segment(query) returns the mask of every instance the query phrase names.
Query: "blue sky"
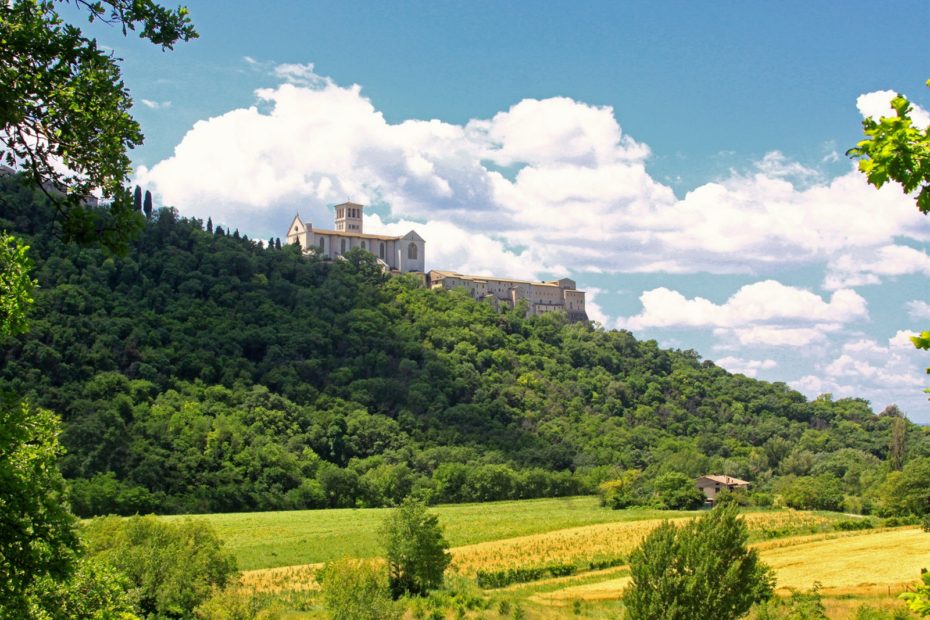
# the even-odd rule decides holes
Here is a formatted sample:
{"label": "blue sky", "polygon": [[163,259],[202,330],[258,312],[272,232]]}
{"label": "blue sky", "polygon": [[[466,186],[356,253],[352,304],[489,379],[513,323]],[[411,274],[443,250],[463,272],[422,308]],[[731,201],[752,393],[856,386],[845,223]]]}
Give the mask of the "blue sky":
{"label": "blue sky", "polygon": [[415,227],[427,240],[427,267],[520,277],[573,276],[589,292],[592,314],[608,328],[626,328],[669,347],[690,348],[736,372],[788,383],[812,397],[823,392],[868,398],[877,411],[894,401],[915,421],[930,422],[924,386],[930,355],[912,350],[905,335],[930,325],[928,297],[930,218],[919,216],[910,199],[892,186],[880,192],[866,186],[843,153],[859,139],[862,114],[880,114],[892,91],[904,92],[923,109],[930,109],[926,3],[696,2],[612,3],[373,3],[279,2],[193,2],[189,9],[202,38],[166,53],[102,27],[91,30],[120,57],[147,143],[135,150],[136,180],[183,214],[212,219],[257,237],[281,236],[295,211],[320,227],[331,224],[330,205],[348,198],[371,205],[367,229],[403,232]]}

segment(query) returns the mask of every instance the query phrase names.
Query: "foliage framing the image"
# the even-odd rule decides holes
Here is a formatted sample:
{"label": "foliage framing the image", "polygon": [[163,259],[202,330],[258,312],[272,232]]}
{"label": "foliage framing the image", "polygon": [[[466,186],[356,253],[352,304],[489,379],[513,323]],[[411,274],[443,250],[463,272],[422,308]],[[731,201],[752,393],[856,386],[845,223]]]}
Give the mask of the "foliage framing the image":
{"label": "foliage framing the image", "polygon": [[863,129],[866,137],[846,154],[859,159],[859,168],[867,177],[869,183],[880,189],[889,180],[898,182],[906,193],[917,191],[916,203],[919,210],[925,214],[930,213],[930,127],[919,129],[914,125],[910,114],[913,108],[909,100],[899,94],[890,101],[896,116],[881,117],[878,121],[870,117],[863,120]]}
{"label": "foliage framing the image", "polygon": [[900,598],[906,601],[910,610],[922,617],[930,616],[930,573],[924,571],[921,576],[922,583],[915,587],[913,592],[906,592],[901,594]]}
{"label": "foliage framing the image", "polygon": [[17,239],[5,233],[0,233],[0,337],[24,333],[27,329],[26,313],[33,300],[32,295],[37,282],[29,276],[30,263],[26,254],[28,247]]}
{"label": "foliage framing the image", "polygon": [[[144,139],[139,126],[130,113],[133,101],[124,85],[116,58],[98,47],[96,40],[85,36],[81,29],[64,21],[56,10],[60,0],[18,0],[0,3],[0,164],[22,167],[29,177],[53,198],[61,217],[64,237],[81,242],[97,242],[119,250],[138,229],[142,221],[123,185],[132,166],[127,152]],[[149,0],[75,0],[75,5],[89,14],[89,21],[121,26],[123,33],[140,28],[140,36],[165,49],[197,36],[184,7],[168,10]],[[84,199],[97,189],[112,203],[107,211],[87,209]]]}
{"label": "foliage framing the image", "polygon": [[62,451],[58,443],[59,424],[56,416],[47,410],[37,409],[8,395],[0,395],[0,505],[3,517],[0,521],[0,617],[25,617],[32,585],[38,579],[47,577],[64,581],[71,574],[78,547],[75,518],[68,511],[65,493],[65,483],[57,467],[57,461]]}
{"label": "foliage framing the image", "polygon": [[667,521],[654,530],[633,553],[630,560],[632,582],[624,596],[628,616],[633,620],[685,620],[696,618],[734,619],[745,615],[753,604],[768,599],[772,593],[774,580],[770,569],[759,561],[757,551],[747,549],[748,530],[734,505],[720,507],[680,528]]}
{"label": "foliage framing the image", "polygon": [[176,521],[165,521],[151,516],[126,518],[106,517],[95,519],[86,525],[84,537],[89,557],[110,567],[126,577],[138,597],[138,607],[143,616],[174,617],[190,617],[196,607],[209,598],[214,589],[225,587],[237,572],[235,560],[224,548],[217,534],[207,522],[187,519]]}
{"label": "foliage framing the image", "polygon": [[[870,117],[863,120],[863,128],[866,138],[846,153],[852,157],[859,159],[859,168],[867,177],[869,183],[880,189],[889,180],[898,182],[906,193],[917,191],[916,205],[923,214],[930,214],[930,126],[920,129],[914,126],[911,116],[912,106],[911,101],[899,94],[890,101],[896,116],[882,117],[877,121]],[[910,339],[918,349],[930,349],[930,331],[924,331]],[[930,88],[930,79],[926,84]]]}

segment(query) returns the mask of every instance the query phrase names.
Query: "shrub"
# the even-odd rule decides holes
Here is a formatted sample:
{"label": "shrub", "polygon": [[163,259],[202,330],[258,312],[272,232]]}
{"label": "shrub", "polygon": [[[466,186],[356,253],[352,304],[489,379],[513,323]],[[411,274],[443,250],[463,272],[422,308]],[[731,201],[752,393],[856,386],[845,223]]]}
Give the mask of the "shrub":
{"label": "shrub", "polygon": [[189,617],[195,608],[209,597],[215,587],[223,588],[236,573],[235,559],[222,548],[222,544],[210,525],[205,522],[187,519],[175,521],[161,520],[153,516],[127,518],[107,517],[94,519],[85,526],[84,537],[88,556],[108,565],[126,576],[138,596],[138,607],[142,615],[175,617],[180,616]]}
{"label": "shrub", "polygon": [[819,590],[821,585],[816,581],[814,587],[808,591],[801,591],[791,590],[791,597],[781,598],[775,598],[759,608],[755,620],[828,620]]}
{"label": "shrub", "polygon": [[696,509],[702,506],[705,500],[704,494],[696,487],[694,479],[680,472],[669,472],[658,477],[653,484],[655,496],[662,508],[677,510],[687,510]]}
{"label": "shrub", "polygon": [[572,575],[578,570],[573,564],[555,564],[541,567],[524,567],[512,568],[500,571],[478,571],[476,579],[477,585],[482,588],[501,588],[516,583],[525,583],[535,581],[548,576],[557,577]]}
{"label": "shrub", "polygon": [[751,503],[749,495],[745,490],[736,490],[732,491],[726,488],[724,488],[717,493],[714,504],[717,506],[725,505],[731,503],[740,506],[749,506]]}
{"label": "shrub", "polygon": [[842,509],[844,499],[841,481],[830,475],[824,474],[816,477],[808,476],[798,477],[791,481],[783,491],[783,497],[787,506],[800,510],[827,510],[838,511]]}
{"label": "shrub", "polygon": [[417,595],[425,594],[430,590],[440,587],[443,582],[443,574],[452,557],[446,551],[449,546],[443,535],[436,516],[428,512],[423,501],[406,498],[386,519],[381,530],[386,552],[390,590],[395,599],[406,593]]}
{"label": "shrub", "polygon": [[841,531],[850,531],[872,529],[874,526],[873,522],[869,519],[848,519],[835,522],[834,524],[834,528]]}
{"label": "shrub", "polygon": [[629,617],[635,620],[662,618],[666,620],[688,620],[694,618],[732,619],[744,615],[754,603],[771,597],[774,580],[770,569],[759,561],[756,551],[747,549],[748,530],[733,505],[716,508],[706,515],[692,521],[680,529],[667,521],[651,532],[630,558],[632,581],[625,594],[624,600]]}
{"label": "shrub", "polygon": [[395,618],[399,616],[395,603],[391,599],[386,571],[372,562],[363,560],[344,559],[327,563],[318,576],[321,582],[324,605],[333,620],[381,620]]}
{"label": "shrub", "polygon": [[133,606],[128,590],[129,585],[125,576],[110,567],[92,559],[83,558],[77,562],[75,573],[66,581],[57,581],[46,576],[41,577],[36,581],[32,590],[30,611],[20,618],[38,620],[74,618],[90,618],[102,620],[135,618]]}
{"label": "shrub", "polygon": [[897,517],[893,516],[885,519],[881,522],[883,527],[896,527],[914,525],[918,523],[917,517],[911,516],[903,516]]}
{"label": "shrub", "polygon": [[638,485],[641,473],[636,470],[628,470],[622,474],[619,478],[601,483],[598,487],[598,491],[601,505],[607,507],[614,509],[623,509],[637,504],[639,499],[638,494]]}
{"label": "shrub", "polygon": [[906,608],[897,608],[889,610],[871,607],[872,606],[862,605],[858,609],[854,620],[907,620],[913,617]]}

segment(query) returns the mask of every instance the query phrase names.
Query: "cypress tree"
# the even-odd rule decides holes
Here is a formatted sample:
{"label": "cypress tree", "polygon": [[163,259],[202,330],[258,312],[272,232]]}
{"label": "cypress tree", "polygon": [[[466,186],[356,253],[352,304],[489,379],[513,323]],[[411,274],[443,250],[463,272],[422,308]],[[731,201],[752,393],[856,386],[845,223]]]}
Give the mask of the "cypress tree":
{"label": "cypress tree", "polygon": [[224,230],[223,230],[222,226],[217,226],[216,229],[216,235],[219,236],[224,236],[225,234]]}
{"label": "cypress tree", "polygon": [[240,235],[238,229],[238,228],[234,230],[233,237],[233,238],[238,240],[239,238],[240,240]]}
{"label": "cypress tree", "polygon": [[279,237],[275,239],[275,249],[281,250],[281,242],[280,237]]}
{"label": "cypress tree", "polygon": [[153,210],[153,203],[151,191],[147,190],[145,192],[143,207],[143,210],[147,218],[151,217]]}
{"label": "cypress tree", "polygon": [[133,196],[133,205],[135,210],[141,212],[143,207],[142,194],[141,186],[136,185]]}
{"label": "cypress tree", "polygon": [[207,223],[206,225],[206,229],[208,233],[213,233],[213,227],[212,218],[208,217]]}

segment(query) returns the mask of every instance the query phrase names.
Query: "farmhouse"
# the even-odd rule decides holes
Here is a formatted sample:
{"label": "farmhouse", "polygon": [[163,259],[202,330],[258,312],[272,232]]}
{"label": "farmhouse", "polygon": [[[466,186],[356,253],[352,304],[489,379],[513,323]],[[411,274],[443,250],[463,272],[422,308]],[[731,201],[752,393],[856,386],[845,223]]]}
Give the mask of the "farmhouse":
{"label": "farmhouse", "polygon": [[704,494],[708,502],[713,503],[718,493],[724,489],[731,491],[738,489],[748,489],[750,483],[746,481],[724,475],[707,475],[699,477],[696,482],[697,486]]}
{"label": "farmhouse", "polygon": [[491,301],[497,308],[502,304],[512,308],[522,301],[527,302],[529,315],[540,315],[554,311],[564,311],[572,321],[582,321],[587,320],[585,308],[585,292],[576,290],[576,283],[567,277],[557,281],[537,282],[490,277],[467,275],[449,271],[433,270],[429,272],[428,282],[431,288],[455,289],[459,288],[467,290],[474,299]]}
{"label": "farmhouse", "polygon": [[288,244],[298,243],[305,253],[313,252],[325,258],[334,259],[355,248],[360,248],[373,254],[384,267],[393,272],[403,273],[410,272],[424,272],[425,258],[425,240],[412,230],[403,236],[376,235],[363,233],[363,205],[347,202],[335,206],[335,230],[315,229],[310,222],[303,222],[298,213],[291,224],[287,234]]}

